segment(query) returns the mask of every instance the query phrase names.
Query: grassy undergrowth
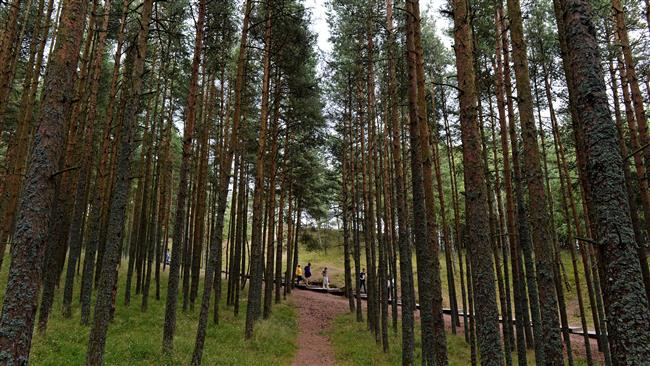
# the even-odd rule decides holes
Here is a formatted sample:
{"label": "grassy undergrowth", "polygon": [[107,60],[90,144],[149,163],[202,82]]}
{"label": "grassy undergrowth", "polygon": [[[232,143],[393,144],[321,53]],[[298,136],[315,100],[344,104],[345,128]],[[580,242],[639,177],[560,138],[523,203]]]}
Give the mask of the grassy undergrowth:
{"label": "grassy undergrowth", "polygon": [[[115,318],[109,329],[105,357],[105,365],[190,365],[194,345],[200,302],[196,304],[194,311],[182,312],[182,298],[180,294],[173,355],[167,356],[162,354],[162,334],[164,319],[167,279],[166,272],[161,278],[161,298],[157,301],[152,295],[149,302],[149,310],[143,313],[140,309],[141,296],[132,296],[131,306],[124,306],[124,289],[125,271],[121,271]],[[271,318],[257,323],[254,338],[250,341],[244,341],[244,329],[246,301],[243,293],[239,316],[235,317],[231,308],[225,307],[225,302],[220,305],[220,325],[213,325],[211,311],[203,357],[203,365],[289,365],[293,359],[296,350],[297,328],[295,310],[285,304],[274,306]],[[58,291],[46,335],[42,336],[35,332],[29,364],[38,365],[84,365],[89,331],[88,327],[80,326],[80,307],[78,302],[79,276],[78,276],[72,319],[63,319],[61,311],[62,287]],[[0,274],[0,282],[4,288],[6,281],[8,264]],[[151,295],[155,294],[155,284],[152,283]]]}
{"label": "grassy undergrowth", "polygon": [[[362,365],[375,365],[379,366],[388,365],[401,365],[401,332],[394,333],[389,329],[389,353],[383,353],[381,344],[376,343],[374,337],[367,329],[366,322],[358,323],[353,315],[345,314],[336,318],[329,333],[337,362],[337,364],[345,366]],[[447,334],[447,343],[449,366],[465,366],[470,364],[471,354],[469,346],[462,335]],[[419,326],[416,326],[415,348],[416,364],[421,364],[421,347]],[[527,359],[529,365],[535,365],[533,352],[529,351]],[[583,360],[577,360],[574,365],[587,365]],[[516,364],[516,353],[513,353],[513,364]]]}

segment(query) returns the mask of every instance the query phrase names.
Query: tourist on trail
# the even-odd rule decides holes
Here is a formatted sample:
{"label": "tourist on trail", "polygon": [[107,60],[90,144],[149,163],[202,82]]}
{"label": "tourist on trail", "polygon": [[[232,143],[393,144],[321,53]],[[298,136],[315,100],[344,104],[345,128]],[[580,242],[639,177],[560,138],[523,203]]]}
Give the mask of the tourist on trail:
{"label": "tourist on trail", "polygon": [[312,276],[311,269],[311,263],[307,263],[309,264],[304,268],[305,280],[306,283],[309,287],[310,283],[310,277]]}
{"label": "tourist on trail", "polygon": [[299,285],[302,280],[303,282],[303,271],[300,265],[297,265],[295,272],[296,280],[296,284]]}
{"label": "tourist on trail", "polygon": [[360,289],[363,289],[363,293],[367,293],[366,284],[366,277],[365,268],[363,268],[359,275],[360,285]]}
{"label": "tourist on trail", "polygon": [[329,282],[328,273],[328,269],[326,266],[322,271],[323,283],[322,285],[324,289],[329,289]]}

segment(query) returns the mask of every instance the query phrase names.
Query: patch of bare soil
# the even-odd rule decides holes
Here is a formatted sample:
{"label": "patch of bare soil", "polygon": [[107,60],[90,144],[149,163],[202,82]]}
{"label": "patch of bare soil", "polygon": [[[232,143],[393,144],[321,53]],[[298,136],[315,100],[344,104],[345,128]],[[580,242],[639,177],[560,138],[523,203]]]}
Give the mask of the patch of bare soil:
{"label": "patch of bare soil", "polygon": [[335,365],[336,362],[327,331],[331,326],[333,319],[337,316],[348,311],[348,304],[345,298],[317,292],[295,289],[292,293],[290,301],[297,310],[298,314],[298,325],[299,329],[298,342],[298,351],[294,360],[293,365],[297,366],[308,365]]}

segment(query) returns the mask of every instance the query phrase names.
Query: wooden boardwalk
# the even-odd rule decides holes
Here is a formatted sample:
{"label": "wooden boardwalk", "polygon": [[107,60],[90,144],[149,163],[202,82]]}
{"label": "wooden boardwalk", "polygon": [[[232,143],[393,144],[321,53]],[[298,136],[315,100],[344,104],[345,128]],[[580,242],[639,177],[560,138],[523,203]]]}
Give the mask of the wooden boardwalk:
{"label": "wooden boardwalk", "polygon": [[[322,288],[322,286],[300,284],[293,287],[301,290],[312,291],[322,293],[326,293],[331,295],[340,296],[345,296],[345,291],[342,289],[333,287],[329,289]],[[569,326],[569,333],[571,334],[583,336],[583,332],[581,327],[575,327]],[[592,339],[598,339],[598,336],[595,331],[590,330],[588,333],[588,337]],[[449,308],[443,308],[443,313],[450,315],[452,314],[452,310]],[[464,317],[470,315],[463,312],[459,312],[458,315],[460,317]],[[367,294],[363,293],[360,296],[362,300],[367,300]],[[401,302],[397,300],[397,306],[401,306]],[[419,309],[419,304],[416,303],[416,309],[420,310]],[[500,316],[499,321],[503,323],[503,319]],[[513,319],[513,323],[516,324],[516,319]],[[392,304],[391,300],[388,300],[389,304]]]}

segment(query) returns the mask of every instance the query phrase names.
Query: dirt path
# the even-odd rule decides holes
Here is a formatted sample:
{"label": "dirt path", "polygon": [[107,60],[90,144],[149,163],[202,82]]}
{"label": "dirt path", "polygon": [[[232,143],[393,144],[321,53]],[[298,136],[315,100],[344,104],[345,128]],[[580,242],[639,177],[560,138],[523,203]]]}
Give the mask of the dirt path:
{"label": "dirt path", "polygon": [[[295,289],[291,296],[291,302],[298,311],[298,324],[299,330],[298,351],[293,363],[294,366],[303,365],[335,365],[335,358],[327,332],[330,328],[332,322],[335,317],[348,311],[348,302],[346,298],[317,292]],[[584,338],[578,335],[571,335],[571,342],[574,355],[581,359],[585,359]],[[594,359],[598,364],[603,364],[603,354],[597,351],[597,341],[591,338],[590,343]],[[451,328],[451,319],[449,315],[445,315],[445,324],[448,332]],[[457,329],[459,335],[465,334],[462,327]],[[414,316],[419,320],[419,310]]]}
{"label": "dirt path", "polygon": [[298,312],[298,325],[299,329],[298,342],[298,351],[293,363],[294,366],[303,365],[334,365],[336,364],[334,355],[327,332],[334,318],[340,314],[344,313],[348,310],[346,301],[342,298],[324,293],[295,289],[292,293],[291,298],[291,302]]}

